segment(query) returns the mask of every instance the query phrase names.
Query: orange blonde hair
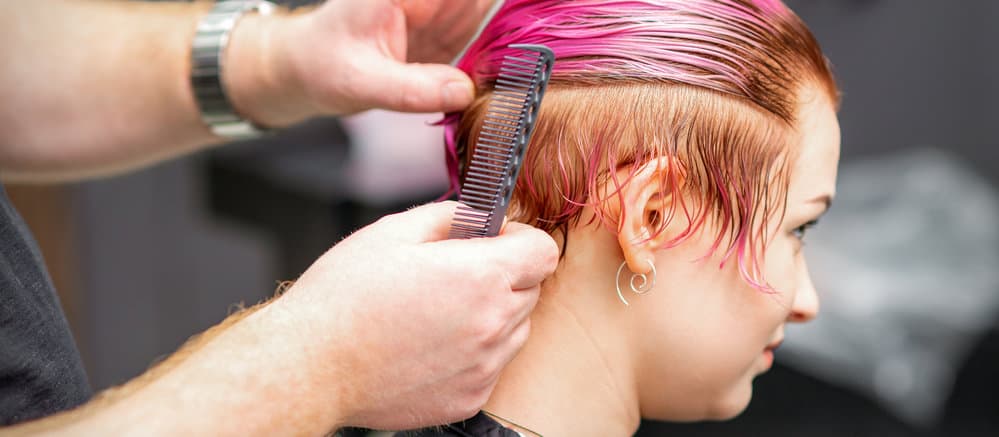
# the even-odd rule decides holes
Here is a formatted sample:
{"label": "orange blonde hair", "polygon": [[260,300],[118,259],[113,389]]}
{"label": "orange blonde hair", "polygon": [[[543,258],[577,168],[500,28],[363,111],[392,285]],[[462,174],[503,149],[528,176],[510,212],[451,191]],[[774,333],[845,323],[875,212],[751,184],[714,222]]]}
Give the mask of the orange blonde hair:
{"label": "orange blonde hair", "polygon": [[758,288],[769,289],[761,271],[768,221],[783,220],[791,164],[795,159],[796,117],[801,89],[817,85],[838,102],[836,83],[816,41],[802,21],[777,0],[546,1],[508,0],[459,64],[479,85],[479,96],[469,110],[446,118],[453,181],[458,182],[457,163],[469,160],[489,101],[496,70],[509,42],[549,45],[558,57],[507,217],[552,232],[576,225],[585,206],[593,207],[596,220],[620,231],[620,224],[610,212],[615,195],[642,166],[660,157],[672,157],[659,174],[661,194],[675,200],[654,214],[652,236],[659,236],[678,214],[686,217],[688,226],[664,244],[672,248],[700,230],[710,220],[719,226],[710,253],[724,247],[723,264],[734,256],[745,279]]}

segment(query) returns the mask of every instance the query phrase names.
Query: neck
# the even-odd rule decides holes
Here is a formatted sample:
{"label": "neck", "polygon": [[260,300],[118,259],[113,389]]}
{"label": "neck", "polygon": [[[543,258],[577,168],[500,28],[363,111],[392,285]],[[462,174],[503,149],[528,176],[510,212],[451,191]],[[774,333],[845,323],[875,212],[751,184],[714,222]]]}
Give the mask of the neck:
{"label": "neck", "polygon": [[640,415],[637,388],[625,334],[607,311],[605,297],[611,297],[612,293],[602,297],[576,286],[580,284],[602,284],[609,280],[578,275],[589,273],[572,269],[571,260],[565,260],[557,276],[576,278],[576,284],[554,285],[548,283],[531,318],[532,332],[527,344],[504,371],[492,396],[484,409],[502,419],[509,428],[512,423],[522,427],[517,430],[527,435],[529,430],[548,436],[573,435],[632,435],[639,427]]}

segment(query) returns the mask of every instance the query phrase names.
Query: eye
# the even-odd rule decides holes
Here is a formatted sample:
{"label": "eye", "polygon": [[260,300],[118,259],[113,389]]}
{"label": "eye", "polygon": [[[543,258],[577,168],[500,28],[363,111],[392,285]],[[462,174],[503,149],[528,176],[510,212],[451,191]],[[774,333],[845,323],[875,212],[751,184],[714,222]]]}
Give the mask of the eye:
{"label": "eye", "polygon": [[818,219],[812,220],[792,230],[792,234],[798,239],[803,241],[805,237],[807,231],[812,228],[818,224]]}

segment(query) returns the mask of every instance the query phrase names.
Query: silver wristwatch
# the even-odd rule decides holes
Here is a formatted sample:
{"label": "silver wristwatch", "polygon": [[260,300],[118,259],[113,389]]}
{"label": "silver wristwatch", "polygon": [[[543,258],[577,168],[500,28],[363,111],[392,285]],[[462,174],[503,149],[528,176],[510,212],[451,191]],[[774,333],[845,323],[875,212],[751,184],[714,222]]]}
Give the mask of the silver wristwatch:
{"label": "silver wristwatch", "polygon": [[201,118],[212,130],[216,135],[231,139],[244,139],[258,136],[264,131],[236,113],[227,95],[226,85],[222,82],[223,57],[231,32],[239,18],[246,12],[256,12],[263,15],[269,15],[276,6],[269,1],[259,0],[223,0],[216,3],[211,11],[199,22],[192,46],[191,65],[191,81],[195,98],[201,111]]}

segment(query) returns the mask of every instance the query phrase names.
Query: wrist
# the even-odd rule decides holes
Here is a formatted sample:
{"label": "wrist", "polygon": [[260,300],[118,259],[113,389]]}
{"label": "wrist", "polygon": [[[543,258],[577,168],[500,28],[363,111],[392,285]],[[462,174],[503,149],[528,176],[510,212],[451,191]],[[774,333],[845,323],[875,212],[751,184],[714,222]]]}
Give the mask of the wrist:
{"label": "wrist", "polygon": [[244,118],[264,127],[280,128],[289,126],[319,114],[319,110],[313,106],[306,93],[289,47],[299,17],[280,12],[270,15],[246,14],[238,21],[232,31],[229,44],[224,54],[222,76],[230,100],[237,113]]}
{"label": "wrist", "polygon": [[341,345],[341,340],[326,332],[314,329],[294,307],[287,304],[287,299],[280,296],[246,319],[245,335],[261,345],[257,348],[246,348],[247,355],[250,360],[265,360],[270,364],[260,369],[252,369],[255,374],[261,371],[270,375],[267,382],[276,389],[261,399],[268,405],[275,399],[281,399],[285,405],[285,411],[279,416],[300,425],[303,431],[308,430],[310,434],[327,433],[331,430],[346,426],[347,404],[345,397],[351,376],[344,371],[343,361],[328,351]]}

